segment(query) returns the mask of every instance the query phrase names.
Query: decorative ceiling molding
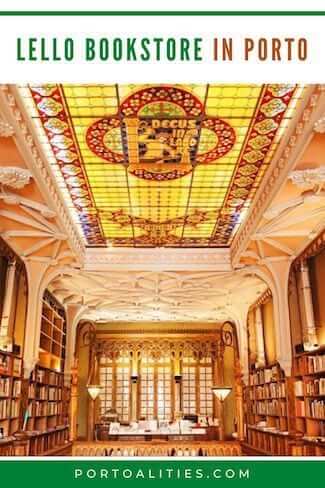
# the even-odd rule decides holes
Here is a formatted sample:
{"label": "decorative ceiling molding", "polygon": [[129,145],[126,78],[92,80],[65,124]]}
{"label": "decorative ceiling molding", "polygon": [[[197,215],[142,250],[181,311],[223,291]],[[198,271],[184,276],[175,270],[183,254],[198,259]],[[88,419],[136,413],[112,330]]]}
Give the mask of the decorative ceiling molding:
{"label": "decorative ceiling molding", "polygon": [[321,190],[325,183],[325,165],[317,168],[312,169],[300,170],[296,170],[290,173],[289,178],[293,184],[300,188],[308,188],[312,187],[316,193]]}
{"label": "decorative ceiling molding", "polygon": [[63,303],[71,303],[82,304],[88,307],[82,317],[83,319],[106,323],[113,321],[147,322],[215,322],[229,320],[232,316],[232,309],[236,309],[242,303],[251,304],[266,288],[265,283],[255,276],[244,272],[228,273],[221,273],[202,271],[153,272],[145,271],[138,272],[127,270],[123,272],[120,270],[107,272],[91,272],[77,271],[64,273],[53,280],[50,286],[50,291]]}
{"label": "decorative ceiling molding", "polygon": [[[6,224],[1,234],[3,238],[10,242],[12,246],[19,254],[23,258],[35,256],[39,259],[46,259],[53,264],[67,257],[67,253],[66,249],[62,249],[62,243],[67,240],[67,235],[62,232],[55,223],[49,221],[57,215],[53,211],[46,206],[30,199],[25,198],[15,193],[2,191],[0,194],[0,201],[4,204],[0,209],[0,218],[6,222],[10,222],[10,225]],[[50,254],[38,255],[45,248],[50,247],[51,249]]]}
{"label": "decorative ceiling molding", "polygon": [[84,271],[130,270],[166,270],[170,271],[175,270],[182,270],[186,271],[193,270],[212,271],[219,272],[232,271],[229,249],[170,249],[162,248],[151,249],[103,248],[95,249],[87,248],[85,254]]}
{"label": "decorative ceiling molding", "polygon": [[317,133],[324,134],[325,132],[325,115],[318,120],[317,121],[314,125],[314,131]]}
{"label": "decorative ceiling molding", "polygon": [[2,119],[0,117],[0,137],[12,137],[14,134],[14,130],[12,126],[8,123]]}
{"label": "decorative ceiling molding", "polygon": [[289,173],[296,163],[298,155],[300,155],[311,139],[315,121],[324,113],[325,101],[325,93],[322,85],[316,85],[311,91],[302,112],[297,116],[297,120],[293,120],[292,129],[287,131],[287,138],[284,138],[283,143],[275,157],[272,165],[257,194],[247,218],[239,232],[235,238],[231,247],[231,257],[234,266],[238,265],[241,255],[249,244],[250,238],[253,234],[272,199],[286,181]]}
{"label": "decorative ceiling molding", "polygon": [[33,129],[30,119],[21,102],[17,88],[12,85],[0,85],[0,106],[8,122],[13,128],[16,135],[16,144],[23,157],[28,168],[32,173],[45,200],[49,206],[54,207],[58,219],[68,237],[69,244],[77,259],[82,258],[85,249],[83,241],[71,217],[63,199],[60,194],[54,177],[38,142]]}
{"label": "decorative ceiling molding", "polygon": [[29,170],[23,168],[8,166],[6,167],[0,167],[0,184],[14,189],[21,189],[28,185],[32,176]]}
{"label": "decorative ceiling molding", "polygon": [[315,238],[310,244],[304,251],[294,262],[294,266],[297,268],[300,266],[303,261],[318,254],[323,250],[325,249],[325,230],[322,230],[319,235],[315,236]]}
{"label": "decorative ceiling molding", "polygon": [[27,209],[33,209],[40,213],[44,217],[47,219],[51,219],[56,217],[56,213],[47,206],[33,200],[26,198],[20,196],[19,194],[6,191],[2,191],[0,194],[0,199],[2,199],[6,205],[18,205]]}

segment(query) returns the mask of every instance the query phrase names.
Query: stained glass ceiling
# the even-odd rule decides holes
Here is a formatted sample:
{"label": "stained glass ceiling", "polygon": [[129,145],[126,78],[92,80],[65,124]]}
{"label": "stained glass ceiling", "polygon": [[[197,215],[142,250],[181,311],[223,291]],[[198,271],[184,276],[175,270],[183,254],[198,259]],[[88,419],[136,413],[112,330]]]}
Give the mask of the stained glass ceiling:
{"label": "stained glass ceiling", "polygon": [[251,204],[255,194],[303,94],[303,88],[294,85],[53,85],[21,86],[20,91],[30,115],[34,121],[38,136],[75,221],[81,230],[87,246],[158,247],[224,247],[229,246]]}

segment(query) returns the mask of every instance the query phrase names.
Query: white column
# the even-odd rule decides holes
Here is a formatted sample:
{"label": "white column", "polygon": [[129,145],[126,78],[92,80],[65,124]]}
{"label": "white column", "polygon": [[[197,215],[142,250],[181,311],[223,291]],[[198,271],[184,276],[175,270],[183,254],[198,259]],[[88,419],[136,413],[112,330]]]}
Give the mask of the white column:
{"label": "white column", "polygon": [[264,366],[265,364],[265,356],[264,339],[263,324],[262,311],[261,306],[258,306],[255,311],[255,326],[256,332],[257,354],[257,365],[260,366]]}
{"label": "white column", "polygon": [[12,313],[12,305],[14,289],[15,282],[16,266],[16,261],[14,260],[9,262],[6,276],[5,291],[4,301],[1,320],[0,329],[0,344],[5,340],[11,340],[10,322],[10,318]]}
{"label": "white column", "polygon": [[279,258],[268,262],[267,266],[272,275],[274,286],[271,290],[273,296],[276,348],[277,360],[287,376],[291,376],[292,356],[292,350],[290,326],[288,295],[288,283],[289,275],[292,259],[288,258]]}
{"label": "white column", "polygon": [[234,318],[235,318],[237,335],[238,340],[239,356],[243,380],[247,385],[249,376],[248,355],[248,338],[247,321],[249,306],[249,304],[245,303],[242,304],[236,303],[231,313]]}
{"label": "white column", "polygon": [[42,301],[42,293],[41,284],[46,271],[50,265],[47,262],[30,259],[25,260],[28,284],[28,293],[27,310],[24,345],[24,377],[28,378],[39,358],[40,331],[41,325]]}
{"label": "white column", "polygon": [[87,307],[79,304],[69,303],[66,308],[66,318],[67,322],[66,326],[67,336],[66,349],[65,366],[64,370],[65,386],[70,386],[71,380],[71,373],[74,366],[75,353],[76,339],[76,332],[78,323]]}
{"label": "white column", "polygon": [[302,291],[303,299],[304,303],[305,317],[305,321],[303,321],[303,339],[306,349],[311,348],[318,345],[315,323],[314,314],[310,281],[308,265],[306,261],[303,261],[300,269],[301,273]]}

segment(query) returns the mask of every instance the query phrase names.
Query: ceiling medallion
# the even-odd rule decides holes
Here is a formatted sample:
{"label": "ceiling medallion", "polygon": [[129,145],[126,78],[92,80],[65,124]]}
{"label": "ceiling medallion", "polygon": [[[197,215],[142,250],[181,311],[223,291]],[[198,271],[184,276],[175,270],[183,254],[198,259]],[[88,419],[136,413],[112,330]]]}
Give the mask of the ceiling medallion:
{"label": "ceiling medallion", "polygon": [[[100,118],[88,128],[86,138],[88,146],[94,154],[111,163],[127,163],[129,173],[142,179],[160,181],[173,180],[184,176],[190,173],[196,163],[202,164],[212,162],[228,153],[234,145],[236,137],[234,129],[224,120],[217,118],[205,116],[203,104],[197,97],[182,89],[174,87],[157,86],[143,89],[131,95],[121,104],[118,116]],[[208,149],[200,150],[200,136],[203,131],[210,141]],[[120,148],[116,148],[114,133],[117,129],[122,135],[122,144]]]}

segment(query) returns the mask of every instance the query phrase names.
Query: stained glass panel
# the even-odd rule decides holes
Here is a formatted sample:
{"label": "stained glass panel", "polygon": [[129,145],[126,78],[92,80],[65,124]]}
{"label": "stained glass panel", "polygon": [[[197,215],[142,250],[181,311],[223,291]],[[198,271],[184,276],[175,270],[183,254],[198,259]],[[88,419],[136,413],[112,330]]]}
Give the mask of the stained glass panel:
{"label": "stained glass panel", "polygon": [[248,85],[192,85],[62,85],[51,84],[39,86],[20,86],[20,92],[30,116],[34,121],[39,140],[77,225],[80,229],[88,246],[161,247],[222,247],[229,246],[248,210],[266,172],[304,93],[304,88],[290,84]]}

